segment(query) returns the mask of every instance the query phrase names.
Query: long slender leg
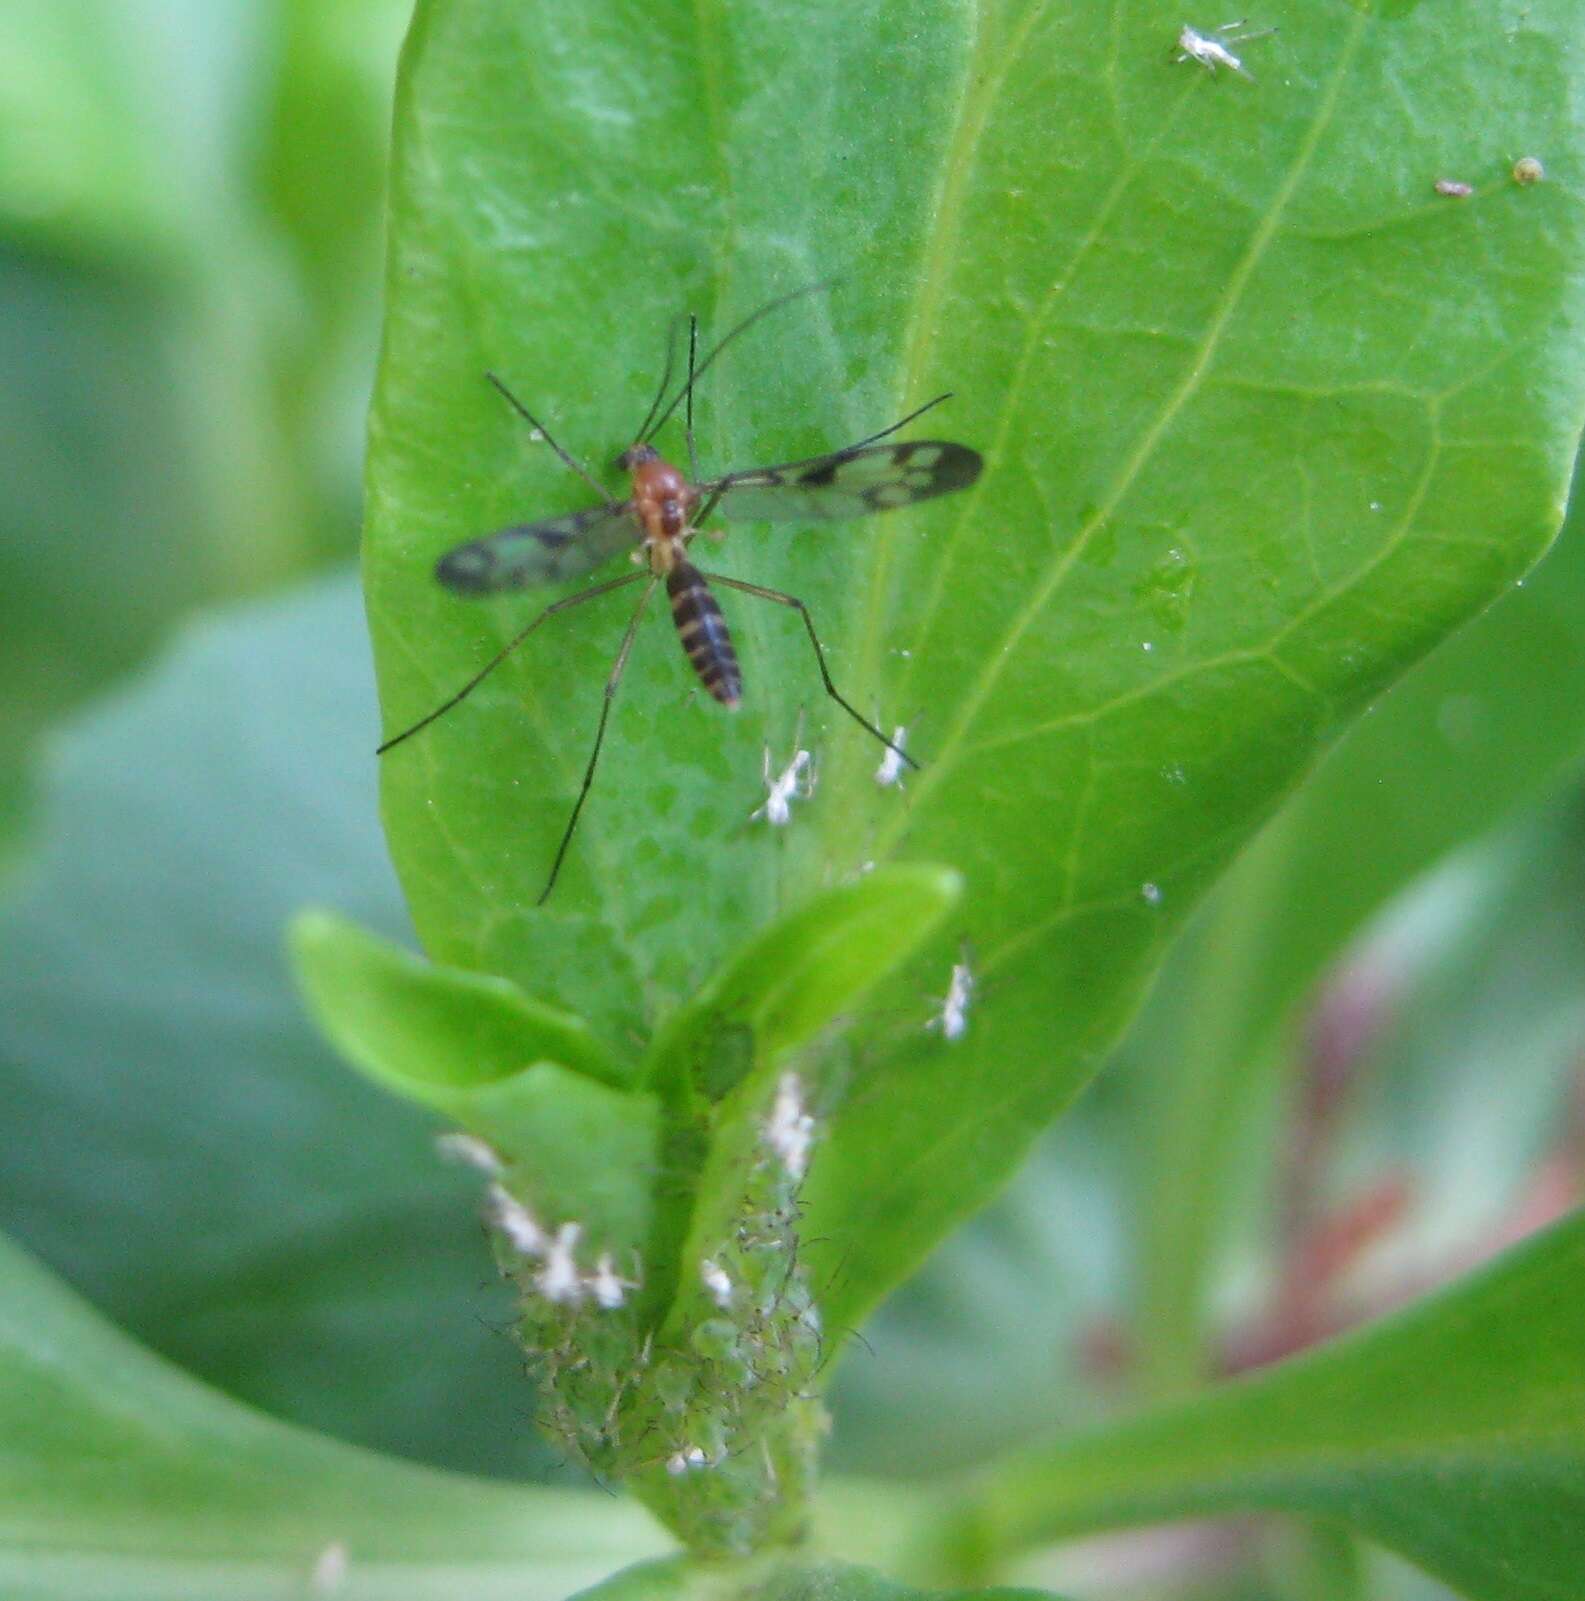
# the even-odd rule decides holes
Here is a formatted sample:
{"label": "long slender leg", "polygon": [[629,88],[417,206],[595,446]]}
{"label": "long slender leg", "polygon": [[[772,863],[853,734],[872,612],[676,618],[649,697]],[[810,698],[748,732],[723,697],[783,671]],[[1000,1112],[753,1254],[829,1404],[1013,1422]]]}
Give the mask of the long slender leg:
{"label": "long slender leg", "polygon": [[617,589],[641,580],[646,574],[636,571],[579,592],[547,606],[522,629],[477,673],[457,692],[427,715],[400,733],[387,740],[377,748],[376,755],[382,755],[445,714],[459,703],[518,648],[528,636],[552,616]]}
{"label": "long slender leg", "polygon": [[549,877],[535,905],[543,905],[554,887],[591,786],[602,746],[610,710],[631,651],[639,624],[658,580],[653,574],[632,575],[649,579],[629,624],[607,680],[595,740],[576,801],[558,848]]}
{"label": "long slender leg", "polygon": [[730,485],[730,479],[717,482],[699,512],[690,519],[690,527],[696,530],[700,529],[702,525],[712,512]]}
{"label": "long slender leg", "polygon": [[616,502],[608,489],[589,473],[574,457],[555,441],[546,428],[508,388],[494,372],[486,372],[486,378],[530,426],[537,431],[564,464],[584,479],[608,506],[614,506]]}
{"label": "long slender leg", "polygon": [[919,764],[858,711],[836,688],[829,672],[824,653],[806,605],[798,598],[786,593],[718,574],[704,574],[710,580],[727,588],[762,598],[796,610],[802,619],[813,647],[826,692],[856,721],[886,748],[892,751],[911,768],[919,770]]}

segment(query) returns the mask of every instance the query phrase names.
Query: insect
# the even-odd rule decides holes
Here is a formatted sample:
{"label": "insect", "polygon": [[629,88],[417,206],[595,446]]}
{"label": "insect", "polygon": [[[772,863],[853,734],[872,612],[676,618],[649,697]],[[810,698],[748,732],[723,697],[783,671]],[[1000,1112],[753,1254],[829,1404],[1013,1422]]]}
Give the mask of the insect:
{"label": "insect", "polygon": [[812,752],[800,747],[802,720],[800,716],[800,732],[795,736],[794,753],[787,765],[780,773],[773,776],[770,746],[765,746],[762,769],[762,778],[766,791],[766,800],[750,814],[751,822],[763,818],[772,826],[785,826],[791,821],[791,804],[794,799],[807,799],[813,795],[816,776]]}
{"label": "insect", "polygon": [[965,947],[960,954],[960,960],[952,966],[946,996],[941,1000],[937,1014],[925,1026],[931,1029],[939,1029],[944,1040],[951,1042],[962,1038],[968,1028],[968,1012],[975,991],[976,979],[971,965],[969,950]]}
{"label": "insect", "polygon": [[906,755],[904,748],[907,735],[907,727],[898,725],[894,730],[891,740],[873,776],[876,784],[882,788],[901,783],[903,765]]}
{"label": "insect", "polygon": [[1214,75],[1218,67],[1225,67],[1252,82],[1252,76],[1229,47],[1265,37],[1275,32],[1275,28],[1247,29],[1245,19],[1222,25],[1205,34],[1186,24],[1182,26],[1177,38],[1178,54],[1175,59],[1179,64],[1193,59]]}
{"label": "insect", "polygon": [[[910,767],[917,765],[836,689],[808,607],[794,595],[694,567],[688,547],[712,512],[732,521],[790,522],[847,519],[906,506],[971,486],[982,470],[982,457],[964,445],[938,440],[881,443],[949,396],[938,396],[886,429],[836,451],[802,461],[700,478],[694,441],[693,399],[696,382],[732,341],[771,311],[826,287],[817,283],[772,300],[739,323],[697,361],[698,321],[690,316],[687,378],[670,398],[678,325],[674,323],[660,384],[634,442],[616,460],[632,481],[629,497],[617,500],[567,451],[492,372],[486,377],[555,454],[602,498],[590,508],[506,528],[455,547],[441,557],[434,572],[441,585],[462,596],[480,596],[578,578],[627,550],[641,570],[600,582],[544,607],[458,691],[428,714],[378,747],[381,756],[453,709],[549,618],[634,583],[644,586],[607,678],[595,738],[581,784],[538,904],[543,904],[555,885],[594,778],[611,708],[645,610],[656,587],[664,582],[682,648],[705,689],[727,709],[737,709],[743,680],[729,630],[710,583],[796,610],[812,645],[825,692],[865,730]],[[688,476],[660,456],[653,438],[685,400]]]}

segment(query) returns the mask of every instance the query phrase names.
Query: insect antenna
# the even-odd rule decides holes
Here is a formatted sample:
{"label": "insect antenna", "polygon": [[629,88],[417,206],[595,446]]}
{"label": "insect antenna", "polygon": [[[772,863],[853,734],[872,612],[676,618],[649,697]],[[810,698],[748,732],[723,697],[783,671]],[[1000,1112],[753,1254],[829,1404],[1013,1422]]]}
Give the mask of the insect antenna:
{"label": "insect antenna", "polygon": [[833,276],[782,295],[762,306],[745,318],[720,339],[698,366],[691,370],[689,380],[672,399],[642,437],[644,442],[652,439],[692,389],[695,382],[733,340],[767,315],[796,300],[826,290],[837,280]]}
{"label": "insect antenna", "polygon": [[675,365],[676,341],[683,315],[679,313],[672,318],[668,327],[664,365],[660,381],[644,421],[634,436],[635,440],[643,441],[670,385]]}
{"label": "insect antenna", "polygon": [[848,446],[842,447],[840,454],[858,450],[891,436],[928,411],[953,397],[953,392],[948,391],[941,394],[928,401],[900,420],[879,432]]}
{"label": "insect antenna", "polygon": [[687,397],[685,430],[691,478],[697,483],[699,476],[698,463],[695,445],[693,416],[698,324],[697,316],[690,314],[689,358],[688,377],[684,392]]}
{"label": "insect antenna", "polygon": [[600,483],[554,439],[545,427],[507,387],[494,372],[487,372],[485,376],[527,423],[536,430],[564,464],[584,479],[609,507],[617,503],[608,490]]}

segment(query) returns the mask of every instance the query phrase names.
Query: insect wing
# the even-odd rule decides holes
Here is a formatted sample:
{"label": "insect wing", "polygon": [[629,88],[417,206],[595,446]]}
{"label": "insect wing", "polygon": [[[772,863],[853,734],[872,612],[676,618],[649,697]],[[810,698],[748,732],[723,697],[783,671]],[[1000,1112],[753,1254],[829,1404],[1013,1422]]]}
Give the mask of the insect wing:
{"label": "insect wing", "polygon": [[526,524],[514,525],[447,551],[437,564],[436,577],[444,587],[461,594],[483,594],[530,586],[551,584],[587,574],[636,541],[639,534],[628,501]]}
{"label": "insect wing", "polygon": [[731,520],[774,522],[847,519],[905,506],[968,487],[979,476],[983,463],[979,453],[956,443],[926,440],[858,447],[805,461],[729,475],[705,491],[721,491],[720,512]]}

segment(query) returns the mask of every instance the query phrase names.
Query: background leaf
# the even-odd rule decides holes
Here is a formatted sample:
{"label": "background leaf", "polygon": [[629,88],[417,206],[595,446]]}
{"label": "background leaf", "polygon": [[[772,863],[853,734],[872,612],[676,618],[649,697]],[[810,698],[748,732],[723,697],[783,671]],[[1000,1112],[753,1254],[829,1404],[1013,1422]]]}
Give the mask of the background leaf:
{"label": "background leaf", "polygon": [[[1254,85],[1168,63],[1177,20],[1146,4],[1056,12],[1023,3],[901,18],[880,6],[813,17],[759,6],[706,20],[678,4],[611,21],[433,0],[419,9],[400,89],[386,344],[373,414],[366,577],[389,732],[431,709],[529,615],[532,599],[468,606],[433,586],[433,559],[461,538],[586,501],[479,379],[490,368],[521,387],[564,442],[604,463],[644,405],[668,317],[691,304],[718,330],[775,292],[848,268],[839,290],[780,312],[711,369],[702,444],[711,464],[786,458],[869,431],[941,387],[957,389],[949,432],[986,450],[989,470],[971,495],[852,530],[735,537],[723,565],[809,599],[849,696],[917,729],[925,769],[903,797],[871,783],[875,751],[824,713],[794,619],[738,613],[750,708],[730,725],[696,697],[662,624],[641,639],[586,827],[556,900],[533,910],[584,756],[619,619],[582,611],[385,765],[385,819],[419,931],[437,959],[505,974],[619,1033],[644,1030],[781,903],[886,856],[943,861],[966,873],[964,927],[882,1004],[855,1095],[810,1181],[810,1232],[826,1238],[830,1315],[851,1322],[999,1183],[1121,1027],[1160,948],[1208,881],[1362,704],[1523,570],[1555,530],[1579,427],[1576,39],[1568,6],[1279,6]],[[762,743],[787,750],[804,702],[822,769],[820,794],[785,834],[749,829]],[[923,1033],[921,989],[944,981],[960,933],[971,939],[987,978],[971,1038],[953,1050]],[[1511,184],[1509,144],[1544,152],[1551,178],[1532,190]],[[1478,182],[1462,206],[1431,191],[1451,171]]]}
{"label": "background leaf", "polygon": [[300,981],[322,1029],[360,1069],[396,1092],[444,1107],[445,1091],[466,1091],[508,1078],[536,1061],[555,1062],[608,1085],[625,1086],[634,1074],[602,1051],[581,1020],[534,1002],[509,981],[432,964],[334,914],[309,911],[295,919],[290,940]]}
{"label": "background leaf", "polygon": [[1441,648],[1370,711],[1234,867],[1172,951],[1149,1003],[1118,1055],[1117,1074],[1146,1076],[1136,1090],[1141,1119],[1132,1137],[1138,1224],[1138,1319],[1145,1365],[1157,1388],[1178,1385],[1211,1363],[1213,1287],[1226,1267],[1234,1220],[1249,1217],[1279,1182],[1270,1169],[1285,1148],[1270,1136],[1270,1116],[1288,1105],[1306,1002],[1341,950],[1397,892],[1444,854],[1545,795],[1585,745],[1585,701],[1576,693],[1585,665],[1578,619],[1585,604],[1585,541],[1577,502],[1566,531],[1536,574]]}
{"label": "background leaf", "polygon": [[[1000,1587],[975,1591],[943,1592],[900,1583],[868,1569],[831,1562],[789,1562],[775,1564],[759,1576],[747,1579],[735,1593],[745,1601],[969,1601],[969,1597],[984,1597],[988,1601],[1033,1601],[1049,1592]],[[713,1570],[693,1568],[676,1559],[641,1564],[615,1576],[583,1594],[579,1601],[686,1601],[689,1596],[718,1594],[722,1576]]]}
{"label": "background leaf", "polygon": [[354,584],[346,577],[291,600],[242,612],[187,635],[158,672],[73,727],[52,760],[41,848],[0,920],[0,1065],[12,1145],[0,1170],[0,1215],[6,1228],[133,1334],[206,1381],[277,1414],[373,1446],[476,1471],[543,1473],[555,1459],[526,1423],[530,1398],[504,1324],[511,1304],[493,1288],[487,1245],[474,1223],[478,1177],[438,1162],[430,1143],[435,1121],[352,1075],[307,1018],[285,961],[284,929],[302,904],[328,902],[396,937],[408,931],[376,822],[373,749],[377,716]]}
{"label": "background leaf", "polygon": [[24,814],[26,749],[57,715],[147,655],[175,619],[217,597],[256,592],[354,546],[357,476],[378,312],[375,292],[391,78],[409,0],[86,0],[68,11],[45,0],[14,0],[0,17],[0,478],[7,484],[0,529],[0,847]]}
{"label": "background leaf", "polygon": [[[565,1491],[508,1487],[417,1468],[283,1426],[208,1390],[111,1330],[22,1254],[0,1240],[0,1578],[7,1595],[43,1598],[114,1594],[128,1601],[168,1601],[176,1595],[223,1595],[235,1601],[284,1601],[327,1591],[351,1601],[398,1594],[416,1601],[457,1597],[553,1601],[601,1577],[611,1564],[660,1553],[667,1543],[635,1504]],[[338,1583],[314,1583],[316,1568],[327,1561],[342,1573]]]}
{"label": "background leaf", "polygon": [[1000,1549],[1095,1528],[1195,1513],[1279,1507],[1346,1524],[1403,1551],[1480,1601],[1547,1601],[1571,1592],[1585,1557],[1585,1309],[1576,1290],[1585,1261],[1585,1214],[1576,1214],[1464,1282],[1381,1324],[1237,1384],[1120,1426],[1005,1460],[992,1473],[960,1528],[968,1548]]}
{"label": "background leaf", "polygon": [[[1548,1221],[1585,1195],[1585,1145],[1580,1138],[1581,803],[1577,781],[1558,798],[1462,852],[1392,905],[1350,955],[1334,1003],[1342,1020],[1305,1030],[1264,1100],[1244,1100],[1237,1181],[1222,1181],[1239,1206],[1238,1226],[1204,1270],[1216,1294],[1201,1331],[1196,1369],[1224,1375],[1384,1312]],[[1118,1061],[1058,1126],[998,1203],[963,1230],[875,1317],[835,1388],[837,1463],[895,1474],[939,1473],[947,1461],[982,1462],[1028,1439],[1117,1417],[1160,1384],[1151,1296],[1130,1250],[1141,1196],[1155,1198],[1130,1170],[1141,1130],[1154,1128],[1159,1087],[1149,1059]],[[1332,1101],[1318,1141],[1311,1125],[1317,1071]],[[1348,1248],[1351,1217],[1380,1219]],[[1291,1302],[1295,1276],[1308,1282],[1302,1305]],[[1062,1564],[1044,1570],[1060,1588]],[[1372,1601],[1395,1591],[1365,1586]]]}

